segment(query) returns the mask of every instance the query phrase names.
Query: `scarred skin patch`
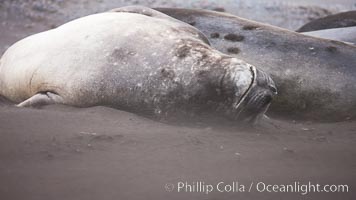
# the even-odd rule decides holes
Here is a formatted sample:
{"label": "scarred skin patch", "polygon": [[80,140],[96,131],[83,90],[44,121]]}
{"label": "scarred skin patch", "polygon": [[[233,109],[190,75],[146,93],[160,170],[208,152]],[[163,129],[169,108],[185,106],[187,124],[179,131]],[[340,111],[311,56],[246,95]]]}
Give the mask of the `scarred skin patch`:
{"label": "scarred skin patch", "polygon": [[220,36],[220,34],[216,32],[215,33],[211,33],[210,36],[210,38],[219,38]]}
{"label": "scarred skin patch", "polygon": [[236,34],[228,33],[230,34],[226,34],[224,37],[225,40],[228,40],[233,42],[237,42],[242,41],[244,40],[244,36]]}
{"label": "scarred skin patch", "polygon": [[237,54],[240,52],[240,49],[236,47],[229,47],[227,50],[228,53]]}

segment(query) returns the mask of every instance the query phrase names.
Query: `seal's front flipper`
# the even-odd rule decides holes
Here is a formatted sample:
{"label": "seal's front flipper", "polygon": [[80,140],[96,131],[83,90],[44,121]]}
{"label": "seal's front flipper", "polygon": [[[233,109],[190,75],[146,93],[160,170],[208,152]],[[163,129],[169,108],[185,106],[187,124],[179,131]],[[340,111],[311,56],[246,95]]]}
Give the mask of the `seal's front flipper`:
{"label": "seal's front flipper", "polygon": [[17,105],[17,107],[38,107],[51,104],[55,104],[62,103],[63,101],[62,97],[54,93],[50,92],[45,92],[43,93],[39,93],[22,102]]}

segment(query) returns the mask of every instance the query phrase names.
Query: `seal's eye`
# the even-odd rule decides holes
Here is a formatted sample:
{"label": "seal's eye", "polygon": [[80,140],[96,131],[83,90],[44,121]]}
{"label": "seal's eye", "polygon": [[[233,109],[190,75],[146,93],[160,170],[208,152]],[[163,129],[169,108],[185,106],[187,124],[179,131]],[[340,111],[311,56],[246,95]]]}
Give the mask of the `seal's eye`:
{"label": "seal's eye", "polygon": [[277,94],[277,90],[275,86],[269,85],[269,89],[275,94]]}

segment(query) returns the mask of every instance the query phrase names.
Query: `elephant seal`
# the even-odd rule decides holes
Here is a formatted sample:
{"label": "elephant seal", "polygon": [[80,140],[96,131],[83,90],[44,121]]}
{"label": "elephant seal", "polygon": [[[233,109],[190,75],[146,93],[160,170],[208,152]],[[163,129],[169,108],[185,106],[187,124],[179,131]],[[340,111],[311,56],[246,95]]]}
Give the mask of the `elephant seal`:
{"label": "elephant seal", "polygon": [[356,44],[356,26],[352,26],[354,27],[337,28],[327,29],[314,31],[306,32],[302,32],[303,34],[316,37],[323,38],[327,39],[340,41],[348,43],[354,45]]}
{"label": "elephant seal", "polygon": [[277,85],[279,93],[269,110],[278,115],[302,119],[325,121],[340,121],[351,118],[356,117],[356,47],[351,45],[339,42],[307,36],[280,28],[244,19],[230,14],[205,10],[168,8],[154,8],[157,10],[177,19],[193,25],[209,37],[212,47],[246,61],[269,73]]}
{"label": "elephant seal", "polygon": [[206,43],[207,39],[195,28],[151,9],[143,7],[126,7],[119,11],[96,14],[77,19],[54,29],[30,36],[14,44],[5,52],[0,62],[0,94],[15,102],[20,102],[19,107],[34,106],[56,103],[82,107],[101,105],[112,107],[141,114],[147,114],[157,116],[166,116],[178,112],[199,112],[206,109],[224,115],[233,119],[239,119],[254,122],[266,111],[276,91],[274,83],[270,77],[255,67],[241,60],[224,54],[213,49]]}
{"label": "elephant seal", "polygon": [[320,30],[327,29],[340,28],[356,26],[356,10],[352,10],[354,11],[343,12],[317,19],[310,22],[304,25],[297,30],[295,31],[300,32],[307,32]]}

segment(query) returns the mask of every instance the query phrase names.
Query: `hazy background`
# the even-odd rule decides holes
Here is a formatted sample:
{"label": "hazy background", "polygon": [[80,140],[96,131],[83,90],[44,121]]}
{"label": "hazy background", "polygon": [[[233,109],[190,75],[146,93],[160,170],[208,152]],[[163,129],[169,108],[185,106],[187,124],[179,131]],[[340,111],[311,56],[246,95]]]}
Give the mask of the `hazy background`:
{"label": "hazy background", "polygon": [[228,12],[246,18],[267,23],[292,30],[295,30],[304,24],[314,19],[338,12],[356,9],[356,1],[350,0],[304,0],[300,1],[286,0],[189,0],[175,0],[171,1],[165,0],[66,0],[2,0],[0,3],[0,33],[1,37],[0,46],[0,54],[12,43],[30,34],[49,29],[57,26],[72,19],[91,14],[105,11],[121,6],[138,4],[153,7],[173,7],[196,8],[201,8]]}

